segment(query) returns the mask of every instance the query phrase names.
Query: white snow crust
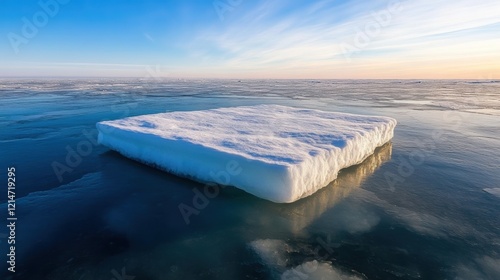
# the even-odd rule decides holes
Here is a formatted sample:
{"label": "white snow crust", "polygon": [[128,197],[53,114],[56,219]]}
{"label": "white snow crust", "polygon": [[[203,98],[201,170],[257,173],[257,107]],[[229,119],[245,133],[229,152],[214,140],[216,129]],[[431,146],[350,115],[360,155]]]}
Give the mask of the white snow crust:
{"label": "white snow crust", "polygon": [[128,157],[183,177],[187,177],[202,182],[234,186],[261,198],[280,203],[289,203],[310,195],[336,179],[339,170],[360,163],[373,153],[375,149],[392,139],[397,121],[393,118],[377,116],[366,116],[289,107],[277,105],[257,105],[197,111],[181,111],[139,116],[97,123],[99,143]]}

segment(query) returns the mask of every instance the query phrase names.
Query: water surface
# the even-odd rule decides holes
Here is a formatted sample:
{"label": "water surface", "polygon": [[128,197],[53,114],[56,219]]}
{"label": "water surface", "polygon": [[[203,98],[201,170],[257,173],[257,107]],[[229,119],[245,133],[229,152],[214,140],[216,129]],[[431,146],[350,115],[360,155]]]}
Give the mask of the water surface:
{"label": "water surface", "polygon": [[[327,80],[126,80],[122,79],[66,80],[4,80],[0,81],[0,167],[15,166],[17,182],[17,273],[7,273],[6,254],[1,255],[1,274],[16,279],[119,279],[133,276],[137,279],[303,279],[343,277],[347,279],[500,279],[500,165],[500,85],[499,81]],[[276,104],[333,111],[394,117],[399,121],[393,141],[379,149],[362,164],[343,170],[336,181],[312,196],[292,204],[276,204],[262,200],[230,187],[221,188],[191,216],[188,224],[179,211],[179,205],[194,206],[197,192],[203,192],[206,186],[162,172],[127,159],[95,143],[95,122],[144,114],[183,110],[194,110],[253,104]],[[7,196],[0,196],[0,220],[6,220]],[[7,251],[6,232],[4,227],[0,232],[0,247],[3,253]],[[7,172],[2,172],[2,180],[6,182]]]}

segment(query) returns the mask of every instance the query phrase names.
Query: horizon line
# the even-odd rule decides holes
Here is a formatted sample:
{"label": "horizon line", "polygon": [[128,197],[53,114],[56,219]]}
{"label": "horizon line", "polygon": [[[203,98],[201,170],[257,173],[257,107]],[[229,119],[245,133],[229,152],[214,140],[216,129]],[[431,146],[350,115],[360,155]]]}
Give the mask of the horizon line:
{"label": "horizon line", "polygon": [[421,78],[415,77],[417,78],[236,78],[204,77],[155,77],[133,76],[0,76],[0,79],[128,79],[151,80],[197,80],[201,79],[210,80],[425,80],[429,81],[436,80],[479,80],[500,81],[500,79],[494,78]]}

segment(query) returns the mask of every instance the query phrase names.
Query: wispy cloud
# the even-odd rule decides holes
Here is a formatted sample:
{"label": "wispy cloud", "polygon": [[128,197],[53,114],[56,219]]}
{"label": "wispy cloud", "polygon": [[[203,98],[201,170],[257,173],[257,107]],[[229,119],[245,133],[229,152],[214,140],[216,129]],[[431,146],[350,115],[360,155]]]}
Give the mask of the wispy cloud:
{"label": "wispy cloud", "polygon": [[[28,73],[86,75],[93,71],[98,75],[134,75],[135,65],[167,64],[173,75],[190,77],[245,78],[477,78],[481,76],[500,78],[500,0],[421,0],[417,1],[403,0],[322,0],[238,1],[236,6],[224,12],[224,20],[220,20],[212,2],[138,2],[123,8],[112,22],[104,12],[90,17],[76,17],[68,20],[68,30],[57,22],[50,25],[18,55],[6,57],[0,61],[0,75],[14,75]],[[12,26],[13,30],[23,29],[17,17],[1,17],[1,26]],[[67,5],[66,13],[81,13],[77,6]],[[107,8],[94,0],[96,11]],[[0,45],[0,51],[10,50],[9,44]],[[50,64],[55,61],[68,62],[67,66]],[[39,61],[31,66],[26,61]]]}
{"label": "wispy cloud", "polygon": [[[212,63],[219,69],[257,70],[276,76],[288,76],[298,69],[297,75],[330,77],[330,78],[359,75],[368,77],[391,76],[400,71],[399,77],[404,72],[422,74],[431,70],[448,72],[461,76],[458,66],[475,68],[479,64],[487,62],[500,57],[497,51],[500,47],[498,30],[500,26],[500,2],[496,1],[401,1],[401,10],[391,15],[390,23],[386,26],[360,51],[353,54],[348,62],[343,55],[342,44],[352,44],[358,32],[363,32],[367,24],[376,22],[375,14],[382,12],[390,5],[388,1],[376,1],[369,4],[362,2],[351,2],[341,5],[334,5],[329,1],[321,1],[283,15],[284,2],[262,3],[241,17],[230,22],[221,30],[220,26],[207,28],[197,38],[199,45],[207,46],[216,51],[204,53],[204,63]],[[499,65],[490,63],[491,71],[498,69]],[[440,65],[432,65],[432,61],[445,63]],[[467,74],[467,68],[460,71]]]}

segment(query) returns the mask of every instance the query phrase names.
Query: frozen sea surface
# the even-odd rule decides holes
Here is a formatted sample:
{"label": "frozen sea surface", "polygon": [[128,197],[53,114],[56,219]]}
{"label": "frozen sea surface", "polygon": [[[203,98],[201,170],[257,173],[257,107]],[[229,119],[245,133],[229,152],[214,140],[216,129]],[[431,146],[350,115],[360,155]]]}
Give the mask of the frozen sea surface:
{"label": "frozen sea surface", "polygon": [[[500,174],[499,170],[500,146],[500,83],[496,81],[453,80],[439,81],[385,80],[381,81],[317,80],[254,80],[250,81],[214,80],[10,80],[2,79],[0,83],[0,141],[2,180],[6,182],[7,166],[15,166],[17,183],[16,274],[7,273],[6,253],[0,255],[0,277],[9,276],[13,279],[119,279],[128,276],[139,279],[280,279],[334,277],[342,279],[500,279]],[[165,111],[186,111],[257,104],[271,104],[368,115],[381,115],[396,118],[398,123],[392,143],[383,146],[362,163],[342,171],[336,180],[310,197],[285,205],[271,203],[234,188],[219,188],[196,183],[162,172],[127,159],[97,144],[96,122]],[[6,221],[7,192],[0,196],[0,220]],[[4,226],[0,231],[0,252],[7,252],[7,232]]]}

